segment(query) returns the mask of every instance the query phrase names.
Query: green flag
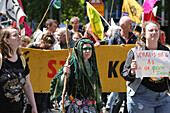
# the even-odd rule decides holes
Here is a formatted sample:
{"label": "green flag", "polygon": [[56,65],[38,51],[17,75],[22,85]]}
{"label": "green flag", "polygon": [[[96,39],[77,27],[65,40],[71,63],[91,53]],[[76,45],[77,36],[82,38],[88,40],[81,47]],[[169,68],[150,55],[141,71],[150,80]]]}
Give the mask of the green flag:
{"label": "green flag", "polygon": [[61,7],[61,0],[54,0],[53,4],[52,4],[56,9],[60,9]]}

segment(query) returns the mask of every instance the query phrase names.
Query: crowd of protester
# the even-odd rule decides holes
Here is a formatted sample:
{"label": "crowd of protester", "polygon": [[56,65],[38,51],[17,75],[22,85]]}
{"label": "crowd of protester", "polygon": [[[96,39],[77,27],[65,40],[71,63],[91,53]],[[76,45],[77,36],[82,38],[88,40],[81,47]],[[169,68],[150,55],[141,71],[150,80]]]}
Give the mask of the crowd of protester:
{"label": "crowd of protester", "polygon": [[[47,19],[46,23],[46,28],[42,30],[44,31],[38,30],[30,36],[23,35],[21,38],[18,33],[18,37],[20,37],[21,42],[20,46],[18,45],[14,48],[15,56],[11,56],[8,52],[5,54],[9,61],[13,57],[17,56],[16,53],[19,54],[17,50],[18,46],[21,47],[31,48],[45,50],[56,50],[67,49],[66,36],[66,32],[68,37],[70,48],[74,48],[76,44],[84,37],[89,39],[94,43],[87,48],[89,49],[94,46],[100,47],[104,43],[100,43],[104,40],[100,40],[96,34],[92,31],[90,27],[90,23],[84,25],[82,29],[79,29],[79,25],[80,19],[75,16],[71,18],[70,22],[73,28],[67,31],[65,27],[63,28],[59,28],[59,23],[55,20],[51,19]],[[136,90],[136,95],[131,96],[130,93],[122,92],[124,93],[116,92],[111,92],[101,95],[102,99],[105,98],[105,101],[103,101],[103,104],[106,108],[106,112],[115,113],[119,113],[120,109],[124,104],[124,113],[146,113],[147,111],[151,111],[148,113],[154,113],[153,110],[161,110],[161,113],[166,113],[170,107],[168,108],[170,97],[166,94],[168,86],[163,87],[164,91],[160,90],[158,91],[149,85],[147,84],[151,84],[156,87],[162,87],[158,84],[150,83],[149,80],[145,78],[139,81],[141,82],[137,85],[140,89],[149,90],[150,96],[142,97],[140,95],[140,91]],[[146,37],[144,42],[150,42],[144,45],[150,50],[153,50],[150,47],[154,41],[155,45],[159,44],[158,47],[153,45],[157,50],[162,48],[168,51],[170,51],[162,45],[166,45],[166,39],[165,32],[160,30],[159,25],[151,21],[143,25],[142,29],[145,34],[142,34],[138,31],[132,30],[132,20],[126,16],[122,16],[119,22],[119,27],[110,27],[108,31],[105,36],[104,45],[119,45],[124,46],[127,44],[135,44],[144,37]],[[23,76],[27,85],[28,83],[29,87],[22,87],[25,91],[28,98],[27,105],[25,109],[25,113],[39,113],[46,112],[55,106],[51,105],[55,103],[50,102],[50,93],[33,93],[30,83],[29,78],[29,67],[26,67],[26,71],[27,77]],[[135,79],[135,68],[130,65],[136,66],[133,60],[133,50],[128,55],[123,71],[121,75],[130,84],[126,87],[134,88],[129,85],[132,84],[139,79]],[[146,99],[153,95],[150,94],[155,95],[155,101],[159,94],[161,91],[164,95],[160,101],[162,101],[159,106],[153,106],[152,103],[152,99],[149,103]],[[2,42],[6,41],[5,42],[6,46],[14,45],[12,42],[8,43],[6,39],[7,37],[3,38],[2,34],[6,28],[2,28],[0,37],[1,41],[1,51],[4,56],[4,52]],[[150,41],[149,33],[151,28],[155,30],[155,34],[157,34],[157,40],[153,41]],[[141,102],[141,97],[143,103],[152,107],[150,108],[142,104],[145,110],[138,108],[137,104]],[[56,98],[57,103],[58,105],[61,98]],[[17,32],[17,29],[11,28],[14,32]],[[164,98],[168,99],[168,102],[163,101]],[[2,91],[2,85],[0,81],[1,87],[0,91]],[[90,45],[92,43],[87,40]],[[165,80],[161,82],[165,84]],[[0,106],[4,103],[0,102]],[[18,111],[22,111],[21,107]],[[29,90],[32,93],[28,93]],[[108,101],[106,100],[108,95]],[[135,103],[136,107],[133,107]],[[66,69],[65,73],[68,72]],[[95,85],[100,85],[99,83]],[[160,106],[165,106],[162,108]],[[6,113],[5,111],[1,113]],[[1,77],[0,80],[1,82]]]}

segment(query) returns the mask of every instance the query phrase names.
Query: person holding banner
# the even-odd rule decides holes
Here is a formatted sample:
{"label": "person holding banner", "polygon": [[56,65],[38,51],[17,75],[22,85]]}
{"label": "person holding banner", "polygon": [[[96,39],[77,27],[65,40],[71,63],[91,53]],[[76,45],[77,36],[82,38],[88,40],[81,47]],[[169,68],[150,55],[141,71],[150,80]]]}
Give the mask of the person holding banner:
{"label": "person holding banner", "polygon": [[65,74],[68,74],[66,92],[64,104],[65,110],[68,113],[73,113],[71,112],[78,113],[82,112],[81,113],[85,112],[88,113],[92,112],[95,113],[99,113],[102,109],[102,102],[100,97],[101,95],[101,84],[98,70],[95,52],[95,49],[93,43],[90,39],[86,38],[81,38],[76,44],[73,49],[73,54],[70,60],[69,65],[70,66],[63,66],[55,76],[52,81],[51,84],[50,91],[51,95],[51,99],[53,102],[56,98],[61,97],[64,84],[64,80]]}
{"label": "person holding banner", "polygon": [[51,50],[54,44],[55,44],[55,40],[54,36],[52,32],[48,32],[45,34],[43,34],[41,39],[39,43],[32,43],[27,46],[29,48],[41,49],[46,50]]}
{"label": "person holding banner", "polygon": [[170,80],[166,77],[150,77],[152,76],[144,77],[137,77],[137,72],[136,74],[137,66],[137,62],[134,55],[135,51],[142,50],[153,50],[170,51],[168,47],[165,46],[159,42],[160,35],[159,28],[160,28],[159,24],[153,21],[146,21],[146,22],[142,24],[142,31],[138,44],[140,45],[130,50],[127,57],[123,70],[121,74],[123,78],[127,81],[127,103],[128,113],[167,113],[170,109],[170,96],[167,94],[170,89],[169,90]]}
{"label": "person holding banner", "polygon": [[115,33],[114,34],[109,40],[108,46],[109,45],[119,45],[124,44],[122,45],[127,44],[135,44],[136,42],[137,37],[132,31],[132,21],[130,17],[126,16],[122,16],[119,22],[119,23],[121,27],[122,28]]}
{"label": "person holding banner", "polygon": [[[135,44],[137,39],[137,37],[132,31],[132,21],[130,17],[126,16],[122,16],[119,22],[119,23],[121,27],[121,28],[115,26],[110,32],[112,32],[107,34],[111,34],[111,39],[110,37],[108,45],[120,45],[131,44]],[[118,113],[122,104],[123,104],[123,100],[124,102],[125,100],[124,113],[127,113],[126,98],[126,93],[124,92],[111,92],[111,94],[109,96],[106,106],[106,110],[109,111],[111,112],[109,113]]]}
{"label": "person holding banner", "polygon": [[0,37],[0,50],[1,48],[0,59],[1,64],[0,67],[0,113],[23,113],[24,105],[24,98],[23,89],[32,107],[32,113],[38,113],[34,98],[32,86],[30,80],[30,76],[29,74],[30,70],[27,63],[25,59],[22,55],[22,52],[19,47],[21,44],[21,37],[18,30],[12,27],[7,27],[3,29],[2,29]]}
{"label": "person holding banner", "polygon": [[91,27],[91,23],[89,21],[89,23],[85,25],[82,29],[84,30],[84,37],[86,37],[93,41],[94,45],[98,47],[102,46],[101,45],[99,41],[100,41],[100,40],[96,34],[92,31]]}
{"label": "person holding banner", "polygon": [[[58,41],[54,46],[54,50],[67,49],[68,49],[66,41],[66,30],[67,32],[66,28],[60,28],[56,34],[56,37]],[[71,33],[69,29],[68,32],[69,42],[70,48],[73,48],[76,42],[72,39],[70,35],[71,35]]]}
{"label": "person holding banner", "polygon": [[[50,93],[45,92],[47,93],[34,93],[34,95],[35,99],[38,112],[39,113],[50,111],[52,106],[52,103],[50,103],[49,94]],[[46,50],[51,50],[51,46],[52,48],[54,44],[55,42],[55,41],[54,37],[53,32],[48,32],[45,34],[43,34],[42,38],[39,44],[37,43],[38,44],[32,43],[32,44],[27,47],[29,48],[39,49]],[[25,113],[31,113],[31,105],[28,103],[25,109]],[[39,76],[41,76],[40,74]]]}

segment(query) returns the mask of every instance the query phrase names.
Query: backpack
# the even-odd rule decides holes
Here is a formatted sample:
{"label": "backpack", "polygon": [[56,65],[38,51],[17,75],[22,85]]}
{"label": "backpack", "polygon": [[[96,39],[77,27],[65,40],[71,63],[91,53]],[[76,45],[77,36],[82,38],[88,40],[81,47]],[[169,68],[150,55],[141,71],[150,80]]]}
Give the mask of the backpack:
{"label": "backpack", "polygon": [[[26,64],[26,62],[24,57],[22,56],[20,56],[22,63],[22,64],[25,70]],[[2,54],[0,52],[0,70],[2,66],[2,64],[3,60],[2,62],[3,57],[2,59]]]}

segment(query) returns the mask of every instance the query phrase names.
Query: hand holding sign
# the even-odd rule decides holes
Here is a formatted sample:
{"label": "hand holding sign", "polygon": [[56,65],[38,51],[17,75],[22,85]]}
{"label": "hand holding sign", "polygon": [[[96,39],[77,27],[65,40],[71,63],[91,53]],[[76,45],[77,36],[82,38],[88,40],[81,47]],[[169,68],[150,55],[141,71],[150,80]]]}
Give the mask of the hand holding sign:
{"label": "hand holding sign", "polygon": [[137,68],[136,60],[132,60],[131,67],[131,76],[134,76],[135,75],[135,71]]}

